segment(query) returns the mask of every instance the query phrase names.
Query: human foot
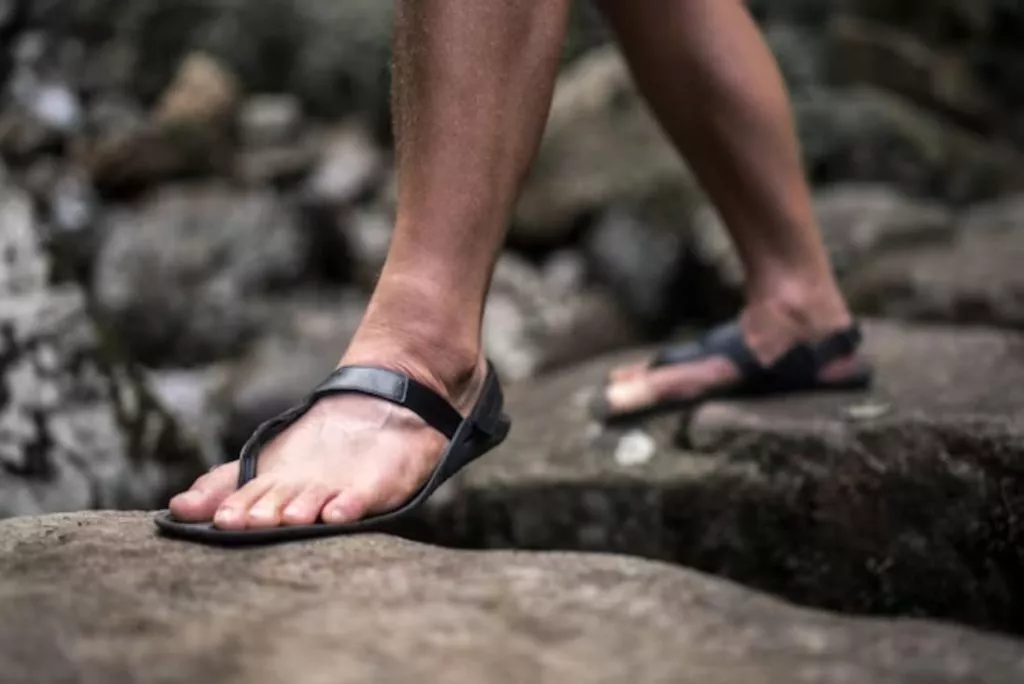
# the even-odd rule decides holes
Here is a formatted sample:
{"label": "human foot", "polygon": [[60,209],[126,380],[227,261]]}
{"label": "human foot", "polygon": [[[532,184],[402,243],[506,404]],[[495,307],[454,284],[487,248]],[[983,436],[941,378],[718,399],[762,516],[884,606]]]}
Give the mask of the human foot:
{"label": "human foot", "polygon": [[857,350],[859,340],[853,330],[851,317],[840,299],[839,306],[798,309],[770,301],[748,306],[738,320],[738,331],[718,328],[719,348],[747,347],[752,355],[748,362],[756,367],[745,372],[737,360],[743,353],[712,353],[690,348],[682,357],[693,356],[692,360],[673,361],[671,357],[619,367],[611,371],[608,383],[595,403],[595,412],[603,419],[610,420],[645,412],[662,405],[695,400],[721,390],[738,386],[751,372],[770,367],[801,345],[826,345],[833,347],[815,370],[815,381],[825,386],[858,385],[869,377],[869,367]]}
{"label": "human foot", "polygon": [[[300,419],[270,442],[260,454],[258,476],[236,491],[239,465],[237,461],[219,467],[198,479],[189,490],[172,499],[170,509],[175,519],[185,522],[212,522],[220,529],[231,531],[311,524],[320,520],[331,524],[349,523],[396,508],[425,483],[446,447],[447,438],[408,409],[374,398],[352,394],[322,398]],[[479,398],[488,372],[482,355],[461,364],[447,354],[444,363],[437,363],[438,354],[409,353],[409,345],[396,346],[393,332],[357,336],[341,365],[372,365],[398,371],[438,393],[465,417]],[[445,367],[443,373],[429,368],[426,357],[434,357],[433,368]]]}

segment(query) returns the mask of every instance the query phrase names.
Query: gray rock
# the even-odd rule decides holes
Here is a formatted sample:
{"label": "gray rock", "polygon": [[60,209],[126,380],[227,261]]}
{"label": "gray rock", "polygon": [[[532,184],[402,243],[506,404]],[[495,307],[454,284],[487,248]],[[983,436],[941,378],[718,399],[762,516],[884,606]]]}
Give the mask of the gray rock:
{"label": "gray rock", "polygon": [[262,94],[249,97],[241,106],[239,114],[240,137],[244,145],[257,147],[294,142],[303,124],[303,112],[301,102],[294,96],[287,94]]}
{"label": "gray rock", "polygon": [[[694,411],[666,415],[630,429],[602,429],[590,420],[587,405],[611,365],[640,357],[643,351],[590,363],[507,389],[513,434],[494,454],[463,472],[430,518],[431,541],[470,547],[586,550],[626,553],[674,561],[782,595],[797,602],[836,610],[893,615],[931,616],[1017,632],[1024,630],[1024,557],[1018,552],[1024,542],[1017,521],[1024,512],[1024,339],[1014,334],[878,323],[867,327],[867,354],[878,367],[878,384],[872,392],[797,396],[745,403],[712,403]],[[616,460],[616,455],[636,453],[637,429],[655,441],[653,458]]]}
{"label": "gray rock", "polygon": [[320,163],[310,176],[305,191],[307,201],[314,206],[341,207],[351,203],[369,190],[374,183],[379,181],[384,170],[384,156],[375,144],[370,134],[364,127],[350,122],[326,133],[323,140],[319,141],[322,151]]}
{"label": "gray rock", "polygon": [[136,208],[125,207],[112,211],[107,219],[107,238],[99,256],[94,282],[99,303],[111,316],[139,359],[154,365],[187,366],[211,361],[240,352],[258,327],[259,318],[251,308],[270,288],[300,280],[309,262],[308,236],[303,233],[296,215],[271,192],[237,191],[217,185],[165,187]]}
{"label": "gray rock", "polygon": [[[953,210],[939,203],[910,197],[889,186],[863,183],[842,183],[819,190],[814,197],[815,211],[822,236],[836,272],[842,276],[894,249],[946,244],[953,240],[956,230],[956,222]],[[720,283],[729,288],[740,289],[744,278],[743,268],[730,237],[718,214],[713,208],[705,206],[693,218],[691,230],[693,255],[713,272]]]}
{"label": "gray rock", "polygon": [[886,182],[917,196],[926,196],[960,202],[993,197],[1020,185],[1024,164],[1020,153],[1009,147],[973,134],[893,94],[866,87],[823,91],[795,99],[794,108],[805,160],[810,176],[816,184],[850,181]]}
{"label": "gray rock", "polygon": [[4,261],[0,270],[0,517],[101,507],[106,508],[152,507],[162,505],[170,493],[184,485],[211,464],[216,454],[203,448],[194,435],[182,430],[158,405],[135,368],[125,362],[113,341],[90,314],[83,291],[72,285],[50,286],[48,258],[42,251],[22,195],[8,187],[0,204]]}
{"label": "gray rock", "polygon": [[[634,559],[598,555],[501,552],[479,553],[438,549],[377,535],[313,542],[296,554],[294,546],[226,553],[157,538],[146,515],[91,515],[18,519],[0,524],[0,663],[10,684],[81,679],[116,683],[155,680],[172,684],[191,682],[376,682],[441,681],[454,683],[573,682],[588,684],[634,681],[683,684],[787,684],[791,682],[867,684],[960,683],[1012,684],[1024,676],[1024,647],[1010,639],[937,624],[856,619],[803,610],[697,573]],[[275,629],[251,629],[253,625],[275,625]]]}
{"label": "gray rock", "polygon": [[678,154],[662,132],[639,94],[622,57],[615,47],[607,46],[592,51],[572,64],[559,79],[543,142],[518,202],[510,238],[534,246],[551,246],[567,242],[578,220],[609,205],[637,203],[659,193],[674,193],[685,198],[698,193],[694,182]]}
{"label": "gray rock", "polygon": [[389,214],[378,209],[368,209],[360,208],[344,213],[338,222],[339,230],[347,252],[352,262],[353,279],[368,292],[375,286],[386,259],[394,228],[394,218]]}
{"label": "gray rock", "polygon": [[483,343],[485,352],[492,361],[500,375],[508,380],[521,380],[558,366],[582,360],[599,353],[635,342],[638,336],[635,328],[606,292],[593,288],[567,290],[562,282],[547,280],[540,269],[510,253],[505,253],[498,260],[487,302],[483,324]]}
{"label": "gray rock", "polygon": [[861,311],[895,317],[965,323],[979,323],[1016,328],[1024,327],[1024,275],[1020,267],[1024,252],[1024,197],[1015,196],[969,209],[962,218],[956,239],[950,243],[892,251],[866,263],[849,274],[844,285],[853,306]]}

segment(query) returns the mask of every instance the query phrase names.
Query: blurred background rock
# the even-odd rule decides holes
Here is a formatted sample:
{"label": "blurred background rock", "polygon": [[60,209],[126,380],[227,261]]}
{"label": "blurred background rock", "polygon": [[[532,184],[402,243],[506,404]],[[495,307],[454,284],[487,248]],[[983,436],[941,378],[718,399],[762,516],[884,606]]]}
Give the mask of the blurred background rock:
{"label": "blurred background rock", "polygon": [[[0,156],[0,516],[95,507],[160,506],[169,491],[235,450],[255,424],[293,401],[331,369],[355,328],[386,252],[394,211],[395,181],[387,95],[392,4],[380,0],[0,0]],[[1024,181],[1024,3],[1008,0],[751,0],[790,86],[822,229],[857,314],[1020,328],[1024,323],[1024,196],[1015,195]],[[517,381],[603,352],[660,338],[682,325],[709,323],[735,312],[743,274],[716,214],[654,122],[592,7],[578,2],[544,142],[517,209],[495,279],[485,323],[486,348],[504,377]]]}

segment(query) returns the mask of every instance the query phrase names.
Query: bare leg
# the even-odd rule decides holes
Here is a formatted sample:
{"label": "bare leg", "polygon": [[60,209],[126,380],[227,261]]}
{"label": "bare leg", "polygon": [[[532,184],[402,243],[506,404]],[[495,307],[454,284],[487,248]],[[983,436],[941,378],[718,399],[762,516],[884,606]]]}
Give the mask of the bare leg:
{"label": "bare leg", "polygon": [[[776,63],[742,0],[601,0],[602,7],[619,38],[635,76],[661,124],[688,161],[727,224],[745,266],[747,306],[740,319],[748,343],[763,362],[769,362],[797,342],[821,337],[850,323],[850,315],[835,282],[818,229],[802,165],[788,97]],[[642,365],[617,370],[607,396],[614,410],[633,410],[669,398],[686,398],[737,378],[736,368],[723,358],[700,363],[682,364],[650,372]],[[849,372],[854,359],[847,359],[826,370],[829,375]]]}
{"label": "bare leg", "polygon": [[[457,0],[399,0],[396,20],[393,97],[398,148],[400,192],[396,229],[383,272],[357,335],[344,355],[342,363],[378,365],[401,371],[437,390],[464,413],[473,405],[486,371],[481,353],[480,326],[486,292],[518,187],[537,148],[547,114],[565,30],[568,0],[477,2]],[[269,445],[261,456],[259,477],[234,493],[237,464],[228,464],[199,479],[188,492],[171,501],[173,515],[186,520],[214,520],[218,526],[231,529],[310,523],[321,517],[328,522],[349,522],[400,504],[426,479],[444,448],[444,438],[406,410],[371,398],[344,396],[321,401],[306,416]]]}

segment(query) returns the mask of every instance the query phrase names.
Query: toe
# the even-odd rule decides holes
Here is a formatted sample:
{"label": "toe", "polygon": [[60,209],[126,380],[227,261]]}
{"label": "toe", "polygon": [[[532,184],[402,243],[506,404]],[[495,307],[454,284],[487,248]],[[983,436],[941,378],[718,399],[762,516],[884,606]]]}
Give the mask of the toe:
{"label": "toe", "polygon": [[344,490],[324,505],[322,515],[324,522],[331,524],[342,524],[354,522],[362,519],[371,511],[376,499],[370,492],[364,489],[351,488]]}
{"label": "toe", "polygon": [[338,495],[338,490],[319,485],[313,485],[301,490],[284,508],[282,515],[282,523],[286,525],[303,525],[315,523],[320,517],[321,512],[326,502]]}
{"label": "toe", "polygon": [[612,382],[620,382],[635,379],[642,375],[647,368],[647,364],[643,362],[640,362],[614,368],[609,373],[609,380]]}
{"label": "toe", "polygon": [[302,485],[297,482],[285,482],[277,482],[251,506],[247,515],[246,526],[252,529],[266,529],[280,526],[282,522],[282,514],[285,507],[289,505],[294,498],[302,490]]}
{"label": "toe", "polygon": [[249,512],[253,504],[261,498],[276,483],[272,477],[262,476],[254,479],[226,498],[216,511],[214,517],[214,523],[217,527],[228,530],[238,530],[245,529],[248,523]]}
{"label": "toe", "polygon": [[611,415],[636,412],[666,401],[694,399],[716,387],[734,381],[738,374],[734,365],[725,358],[713,357],[696,363],[679,364],[644,371],[635,376],[610,384],[606,391],[605,398]]}
{"label": "toe", "polygon": [[188,522],[202,522],[211,520],[218,507],[235,489],[237,484],[238,466],[237,461],[218,467],[198,478],[190,489],[174,497],[170,502],[169,507],[172,514],[177,519]]}

